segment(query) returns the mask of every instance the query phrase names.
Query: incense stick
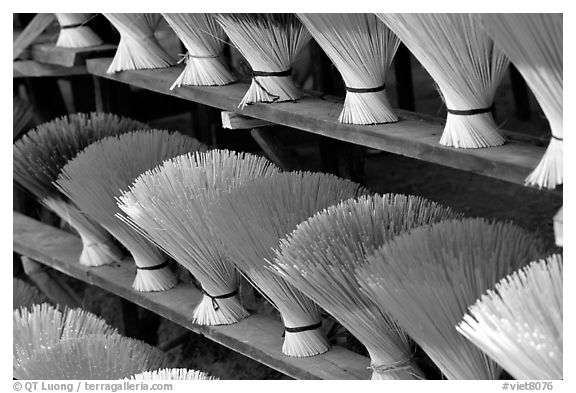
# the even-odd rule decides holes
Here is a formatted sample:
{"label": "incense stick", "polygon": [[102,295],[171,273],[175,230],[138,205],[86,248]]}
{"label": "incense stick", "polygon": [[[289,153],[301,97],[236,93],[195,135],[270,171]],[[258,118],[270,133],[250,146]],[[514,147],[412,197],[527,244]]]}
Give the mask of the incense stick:
{"label": "incense stick", "polygon": [[448,379],[497,379],[501,370],[499,366],[476,347],[457,332],[455,326],[461,319],[469,304],[473,302],[487,289],[493,286],[498,280],[541,255],[542,246],[540,241],[513,224],[500,222],[492,223],[482,219],[459,219],[418,227],[407,233],[398,236],[367,257],[367,264],[355,270],[356,275],[363,291],[377,302],[382,310],[390,314],[398,323],[424,350]]}
{"label": "incense stick", "polygon": [[264,158],[246,153],[238,153],[226,150],[212,150],[205,153],[198,153],[183,155],[166,161],[161,165],[139,176],[126,192],[119,199],[119,207],[125,214],[129,223],[183,266],[187,268],[199,283],[199,288],[205,296],[193,312],[193,322],[202,325],[217,325],[234,323],[249,315],[242,305],[238,296],[239,276],[234,264],[229,260],[223,249],[221,241],[214,233],[207,221],[206,212],[208,205],[219,193],[231,190],[256,178],[269,176],[278,172],[277,168]]}
{"label": "incense stick", "polygon": [[137,270],[133,288],[138,291],[159,291],[171,288],[176,284],[176,279],[169,267],[165,256],[152,244],[131,227],[115,216],[122,213],[118,207],[116,199],[134,180],[137,176],[161,163],[165,160],[187,152],[206,149],[201,143],[191,137],[159,130],[144,130],[125,134],[118,136],[105,138],[92,144],[65,165],[55,183],[59,190],[69,198],[84,212],[114,235],[132,254]]}
{"label": "incense stick", "polygon": [[81,338],[65,340],[45,350],[41,351],[33,358],[24,362],[20,379],[80,380],[89,379],[105,380],[126,378],[135,374],[156,369],[167,366],[169,362],[167,356],[157,349],[143,342],[133,339],[116,335],[110,336],[94,335]]}
{"label": "incense stick", "polygon": [[552,136],[548,147],[537,167],[533,171],[526,179],[526,184],[547,188],[553,188],[563,183],[563,15],[547,13],[524,13],[520,14],[479,14],[475,16],[485,28],[486,33],[494,39],[497,45],[510,59],[523,77],[535,96],[550,124]]}
{"label": "incense stick", "polygon": [[13,354],[14,362],[13,367],[14,377],[21,379],[26,375],[25,364],[36,357],[39,353],[60,343],[61,341],[85,337],[92,335],[118,335],[117,330],[111,327],[102,319],[81,309],[67,309],[63,312],[48,304],[33,305],[30,309],[22,308],[13,311]]}
{"label": "incense stick", "polygon": [[468,14],[414,14],[377,14],[404,43],[430,74],[439,87],[440,92],[446,104],[448,113],[440,144],[451,147],[462,148],[478,148],[502,145],[506,141],[499,131],[492,114],[496,90],[504,75],[508,65],[508,60],[473,17]]}
{"label": "incense stick", "polygon": [[563,379],[563,285],[562,280],[563,266],[562,255],[556,254],[545,259],[535,262],[507,276],[497,283],[494,289],[489,290],[474,303],[457,327],[458,331],[506,369],[515,379]]}
{"label": "incense stick", "polygon": [[138,374],[134,375],[129,378],[131,380],[215,380],[220,379],[208,375],[206,372],[199,371],[182,368],[175,368],[171,369],[163,369],[152,371],[148,371]]}
{"label": "incense stick", "polygon": [[311,37],[307,31],[293,14],[216,14],[215,17],[235,46],[251,65],[253,78],[251,84],[238,107],[243,109],[246,105],[261,102],[272,103],[276,102],[293,101],[301,97],[301,93],[290,77],[293,63],[296,58]]}
{"label": "incense stick", "polygon": [[60,32],[56,44],[57,47],[76,48],[88,47],[100,45],[104,42],[101,39],[86,23],[93,18],[97,14],[85,13],[55,13],[56,18],[60,26]]}
{"label": "incense stick", "polygon": [[364,125],[397,122],[398,118],[390,106],[385,89],[386,76],[400,42],[398,38],[373,14],[343,14],[331,13],[329,14],[298,14],[298,17],[340,72],[345,83],[347,91],[342,112],[339,117],[339,121],[346,124],[360,124]]}
{"label": "incense stick", "polygon": [[116,135],[136,129],[147,128],[145,124],[131,119],[105,113],[79,113],[57,118],[51,121],[41,124],[13,144],[13,179],[31,193],[73,227],[81,237],[83,246],[79,261],[83,266],[98,266],[121,260],[123,256],[121,251],[113,242],[110,234],[99,225],[84,215],[73,202],[66,199],[53,184],[65,164],[87,146],[96,141],[107,136]]}
{"label": "incense stick", "polygon": [[235,77],[230,71],[223,55],[226,36],[220,25],[216,22],[211,14],[197,13],[162,13],[163,16],[187,49],[187,52],[180,61],[185,61],[185,68],[169,90],[186,85],[199,86],[215,86],[226,85],[236,81]]}
{"label": "incense stick", "polygon": [[256,179],[234,189],[230,192],[222,192],[210,207],[206,218],[216,234],[220,237],[230,258],[244,275],[280,312],[285,328],[285,337],[282,351],[285,355],[303,357],[326,352],[328,345],[320,329],[320,317],[318,307],[302,293],[268,268],[265,260],[272,260],[280,239],[295,228],[298,223],[324,208],[347,198],[367,192],[357,184],[328,174],[305,172],[289,172]]}
{"label": "incense stick", "polygon": [[423,377],[421,371],[411,358],[410,339],[387,314],[382,312],[369,296],[360,291],[359,285],[355,278],[355,269],[363,264],[365,256],[399,234],[421,225],[459,216],[450,209],[419,197],[390,194],[362,196],[331,206],[298,225],[295,230],[282,239],[271,267],[290,283],[303,292],[334,317],[366,347],[371,359],[372,379],[414,379]]}
{"label": "incense stick", "polygon": [[113,73],[126,70],[153,69],[169,67],[175,63],[174,59],[162,48],[155,35],[157,29],[159,24],[162,19],[160,14],[150,13],[104,13],[103,15],[108,19],[119,32],[121,37],[114,57],[107,71],[109,73]]}

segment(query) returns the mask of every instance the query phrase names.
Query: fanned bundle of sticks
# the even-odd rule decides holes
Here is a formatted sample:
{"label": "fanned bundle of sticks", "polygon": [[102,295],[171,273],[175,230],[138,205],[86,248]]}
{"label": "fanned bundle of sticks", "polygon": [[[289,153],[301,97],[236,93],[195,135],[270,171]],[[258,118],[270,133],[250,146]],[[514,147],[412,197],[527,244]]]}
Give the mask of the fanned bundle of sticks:
{"label": "fanned bundle of sticks", "polygon": [[499,131],[492,114],[496,90],[506,71],[508,62],[505,56],[471,14],[433,14],[413,13],[411,14],[377,14],[404,43],[430,74],[439,87],[442,96],[446,103],[448,114],[440,144],[460,148],[478,148],[502,145],[505,141]]}
{"label": "fanned bundle of sticks", "polygon": [[239,109],[251,103],[265,102],[270,103],[296,100],[302,95],[291,78],[292,64],[302,49],[311,37],[294,14],[217,14],[215,17],[236,47],[249,63],[252,68],[252,83],[239,105]]}
{"label": "fanned bundle of sticks", "polygon": [[27,133],[13,144],[13,177],[15,181],[29,191],[45,205],[52,210],[77,231],[81,238],[83,247],[79,260],[80,264],[87,266],[99,266],[123,259],[123,254],[113,241],[109,233],[93,220],[87,217],[73,202],[68,199],[55,187],[54,182],[67,162],[92,143],[108,136],[117,135],[138,129],[149,128],[145,123],[111,114],[94,112],[87,114],[79,113],[61,117],[42,124]]}
{"label": "fanned bundle of sticks", "polygon": [[205,150],[205,146],[193,138],[174,132],[159,130],[141,130],[103,139],[92,144],[65,165],[55,183],[59,190],[74,202],[80,209],[105,228],[130,251],[137,267],[133,288],[139,291],[160,291],[174,287],[177,281],[170,269],[166,256],[156,247],[130,226],[115,215],[121,214],[116,198],[142,173],[160,164],[165,160],[192,151]]}
{"label": "fanned bundle of sticks", "polygon": [[177,87],[189,85],[196,86],[215,86],[226,85],[235,81],[236,79],[229,69],[223,54],[226,36],[220,25],[216,22],[211,14],[195,13],[165,13],[162,14],[187,49],[187,52],[182,59],[185,63],[184,70],[170,88],[171,90]]}
{"label": "fanned bundle of sticks", "polygon": [[516,379],[563,379],[563,264],[561,255],[555,254],[547,258],[535,262],[503,278],[494,288],[489,290],[474,304],[470,306],[469,310],[457,327],[458,331],[466,337],[501,365]]}
{"label": "fanned bundle of sticks", "polygon": [[363,291],[396,320],[399,324],[424,350],[448,379],[498,379],[501,367],[458,333],[456,327],[469,305],[500,279],[533,260],[539,258],[542,252],[541,242],[534,236],[510,223],[492,222],[482,219],[465,218],[445,221],[416,228],[395,238],[378,249],[366,259],[368,263],[356,269],[356,276]]}
{"label": "fanned bundle of sticks", "polygon": [[339,70],[345,82],[347,91],[342,112],[339,117],[340,122],[348,124],[374,124],[396,122],[398,118],[390,106],[385,89],[386,76],[400,42],[394,33],[373,14],[297,14],[300,20]]}
{"label": "fanned bundle of sticks", "polygon": [[486,34],[492,37],[496,44],[517,68],[534,94],[550,124],[552,136],[548,148],[538,165],[526,180],[527,184],[548,188],[554,188],[558,185],[563,183],[563,15],[550,13],[523,13],[519,14],[503,13],[501,14],[480,14],[476,15],[485,29]]}
{"label": "fanned bundle of sticks", "polygon": [[234,323],[249,315],[240,302],[238,295],[240,281],[238,272],[223,249],[222,243],[208,223],[207,210],[212,201],[219,193],[231,191],[235,188],[260,177],[266,177],[278,173],[278,169],[265,159],[251,154],[242,154],[224,150],[212,150],[207,152],[183,155],[167,161],[154,169],[139,176],[126,192],[120,198],[119,208],[126,214],[126,221],[189,270],[199,284],[200,289],[204,294],[203,299],[194,311],[193,321],[201,325],[217,325]]}
{"label": "fanned bundle of sticks", "polygon": [[162,18],[160,14],[148,13],[105,13],[104,16],[108,19],[119,32],[121,37],[114,58],[108,69],[107,73],[113,73],[125,70],[152,69],[168,67],[174,64],[174,60],[171,55],[167,53],[157,40],[155,33]]}
{"label": "fanned bundle of sticks", "polygon": [[57,47],[76,48],[88,47],[100,45],[104,42],[99,37],[86,23],[95,16],[95,14],[85,13],[54,13],[60,26],[60,32],[56,44]]}

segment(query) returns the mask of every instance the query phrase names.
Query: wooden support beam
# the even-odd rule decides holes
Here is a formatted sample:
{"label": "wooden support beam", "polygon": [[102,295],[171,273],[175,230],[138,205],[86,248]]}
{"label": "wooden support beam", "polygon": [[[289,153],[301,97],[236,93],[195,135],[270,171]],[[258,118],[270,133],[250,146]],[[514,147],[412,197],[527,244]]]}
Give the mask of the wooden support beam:
{"label": "wooden support beam", "polygon": [[109,57],[115,54],[117,47],[116,45],[106,44],[96,46],[79,48],[71,48],[57,47],[53,41],[49,43],[40,43],[31,45],[29,52],[31,59],[41,63],[70,67],[86,64],[86,60],[92,58],[105,57]]}
{"label": "wooden support beam", "polygon": [[234,112],[228,111],[221,111],[222,128],[227,129],[233,130],[246,129],[250,129],[263,127],[275,125],[275,124],[267,121],[255,118],[242,115]]}
{"label": "wooden support beam", "polygon": [[37,287],[55,304],[72,308],[76,308],[81,306],[81,301],[77,294],[64,282],[54,279],[50,273],[49,268],[44,265],[37,262],[26,256],[22,256],[21,260],[24,272]]}
{"label": "wooden support beam", "polygon": [[32,20],[16,38],[13,42],[13,60],[17,58],[37,37],[41,35],[44,30],[55,20],[55,15],[52,13],[38,13]]}
{"label": "wooden support beam", "polygon": [[291,171],[296,169],[296,164],[294,158],[281,141],[279,141],[272,128],[255,128],[251,130],[251,134],[254,139],[262,149],[267,157],[280,168],[285,171]]}

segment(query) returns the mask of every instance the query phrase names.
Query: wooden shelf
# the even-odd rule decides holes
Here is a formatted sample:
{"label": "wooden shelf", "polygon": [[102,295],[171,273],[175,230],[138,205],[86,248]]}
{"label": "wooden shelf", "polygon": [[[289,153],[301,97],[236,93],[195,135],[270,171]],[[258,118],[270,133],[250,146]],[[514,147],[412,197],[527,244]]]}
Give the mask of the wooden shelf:
{"label": "wooden shelf", "polygon": [[153,70],[126,71],[113,74],[106,74],[111,58],[87,59],[88,72],[98,76],[164,94],[173,96],[294,128],[369,147],[506,181],[524,185],[524,180],[537,164],[545,151],[545,147],[515,141],[499,147],[480,149],[458,149],[444,147],[438,144],[443,126],[433,121],[428,121],[425,117],[399,110],[400,121],[396,123],[370,126],[346,125],[338,122],[337,118],[342,108],[342,102],[335,98],[311,93],[296,102],[250,105],[241,110],[237,107],[248,87],[244,82],[216,87],[183,87],[170,91],[169,88],[182,70],[182,66]]}
{"label": "wooden shelf", "polygon": [[41,63],[31,60],[20,60],[13,62],[13,78],[34,77],[64,77],[78,75],[87,75],[86,65],[82,65],[70,67],[64,67],[56,65]]}
{"label": "wooden shelf", "polygon": [[199,326],[191,322],[192,311],[201,299],[201,293],[190,284],[181,283],[170,291],[148,293],[136,292],[131,287],[135,272],[135,266],[131,261],[95,268],[89,268],[79,265],[78,260],[81,250],[81,243],[78,237],[14,212],[13,217],[13,245],[14,251],[92,285],[95,285],[131,301],[176,323],[277,370],[297,379],[369,379],[371,374],[368,369],[369,359],[337,346],[333,347],[325,354],[307,358],[294,358],[286,356],[281,353],[283,326],[280,321],[261,315],[253,315],[233,325],[221,326]]}
{"label": "wooden shelf", "polygon": [[117,46],[110,44],[105,44],[97,46],[81,48],[70,48],[56,47],[54,42],[50,42],[48,43],[40,43],[31,45],[29,49],[29,54],[31,59],[42,63],[57,65],[65,67],[71,67],[81,65],[85,65],[87,59],[98,57],[107,57],[115,54]]}

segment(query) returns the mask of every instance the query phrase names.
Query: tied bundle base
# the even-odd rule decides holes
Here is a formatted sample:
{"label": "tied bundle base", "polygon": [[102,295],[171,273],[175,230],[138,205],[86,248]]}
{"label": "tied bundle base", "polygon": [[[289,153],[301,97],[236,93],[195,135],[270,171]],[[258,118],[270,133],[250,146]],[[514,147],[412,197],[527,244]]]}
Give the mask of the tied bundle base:
{"label": "tied bundle base", "polygon": [[43,201],[46,206],[52,210],[70,225],[80,236],[82,243],[82,250],[79,259],[80,265],[91,267],[97,267],[121,261],[124,257],[123,253],[119,247],[114,243],[109,233],[103,228],[93,222],[75,207],[62,200],[50,198]]}
{"label": "tied bundle base", "polygon": [[235,82],[236,80],[225,65],[221,61],[220,56],[210,57],[205,57],[193,56],[186,54],[183,59],[185,63],[184,69],[170,88],[170,90],[184,86],[224,86]]}
{"label": "tied bundle base", "polygon": [[251,83],[250,87],[243,98],[238,107],[242,109],[247,105],[261,102],[262,103],[266,103],[287,102],[296,100],[302,97],[302,93],[300,91],[294,84],[290,76],[268,76],[264,77],[254,76]]}
{"label": "tied bundle base", "polygon": [[467,149],[493,147],[503,145],[506,141],[499,131],[491,112],[470,115],[457,115],[448,113],[446,123],[439,143],[444,146],[458,148],[463,148]]}
{"label": "tied bundle base", "polygon": [[175,287],[178,282],[177,278],[167,265],[159,269],[147,270],[140,267],[141,266],[136,260],[136,267],[137,265],[136,275],[132,287],[135,290],[141,292],[150,292],[167,290]]}
{"label": "tied bundle base", "polygon": [[201,301],[193,312],[193,322],[199,325],[231,325],[251,315],[243,306],[237,295],[227,298],[214,299],[210,296],[204,295]]}
{"label": "tied bundle base", "polygon": [[308,357],[313,356],[327,352],[329,348],[329,345],[321,328],[316,328],[316,329],[299,332],[291,332],[285,331],[284,336],[284,342],[282,348],[282,353],[288,356],[295,357]]}
{"label": "tied bundle base", "polygon": [[70,48],[82,48],[102,45],[103,42],[90,27],[83,25],[71,28],[62,27],[56,45],[57,47]]}
{"label": "tied bundle base", "polygon": [[154,69],[170,67],[174,64],[174,60],[167,54],[157,41],[154,36],[142,38],[140,41],[127,36],[121,38],[115,55],[107,71],[110,74],[127,70]]}
{"label": "tied bundle base", "polygon": [[338,119],[340,123],[347,124],[370,125],[398,122],[398,118],[391,108],[385,89],[377,92],[356,93],[347,91],[344,103],[343,109]]}
{"label": "tied bundle base", "polygon": [[538,165],[526,179],[526,185],[535,186],[540,188],[553,189],[558,185],[563,183],[563,141],[558,139],[553,136],[550,141],[549,145]]}
{"label": "tied bundle base", "polygon": [[409,354],[403,359],[391,364],[379,358],[376,351],[367,350],[371,360],[371,364],[368,368],[372,370],[371,380],[402,380],[425,379],[424,376],[417,365],[413,361]]}
{"label": "tied bundle base", "polygon": [[92,237],[79,232],[83,246],[79,261],[80,265],[88,267],[97,267],[107,265],[116,262],[120,262],[122,259],[122,252],[111,240],[105,243],[99,242],[95,242],[89,238]]}

